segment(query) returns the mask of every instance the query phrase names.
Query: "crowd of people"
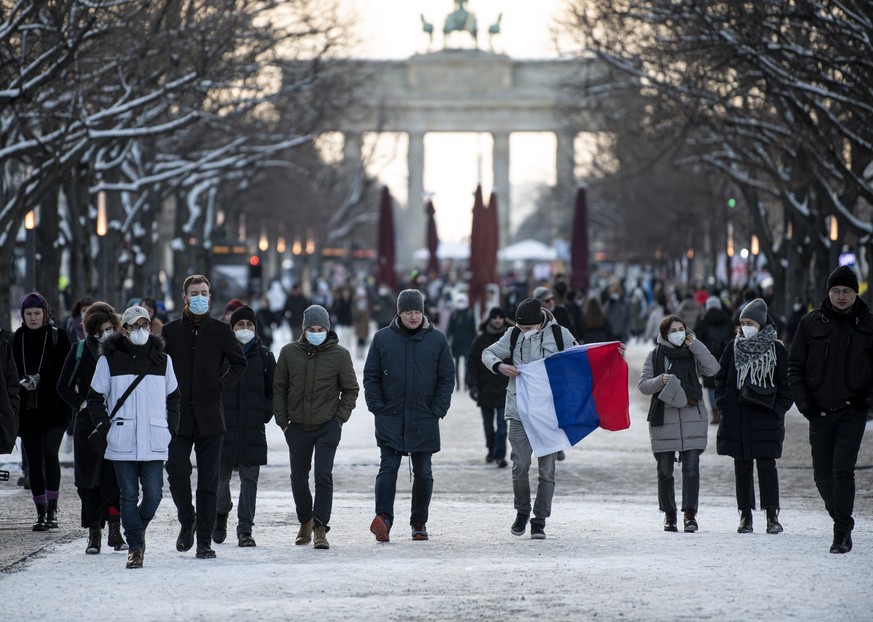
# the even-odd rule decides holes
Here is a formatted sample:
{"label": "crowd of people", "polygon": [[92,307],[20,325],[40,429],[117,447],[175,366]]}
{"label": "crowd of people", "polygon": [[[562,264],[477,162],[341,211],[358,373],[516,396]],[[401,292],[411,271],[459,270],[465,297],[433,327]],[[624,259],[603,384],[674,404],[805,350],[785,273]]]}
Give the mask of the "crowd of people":
{"label": "crowd of people", "polygon": [[[432,455],[440,450],[440,421],[448,413],[455,390],[468,392],[481,411],[487,463],[506,468],[508,439],[515,517],[509,532],[543,540],[554,494],[556,465],[564,452],[535,456],[515,399],[520,366],[582,343],[618,341],[621,354],[632,339],[651,348],[639,377],[638,390],[651,398],[647,417],[664,530],[687,532],[698,531],[699,458],[707,446],[708,425],[717,425],[716,452],[733,458],[740,533],[752,533],[757,468],[760,506],[765,512],[767,534],[781,533],[777,460],[781,457],[786,413],[793,403],[809,421],[814,480],[834,527],[832,554],[852,550],[854,470],[873,395],[873,316],[860,296],[856,272],[843,265],[829,276],[825,296],[818,307],[787,322],[773,314],[762,292],[748,291],[738,305],[705,288],[683,294],[639,282],[629,288],[616,281],[590,297],[571,290],[560,277],[549,283],[511,284],[480,318],[463,289],[418,280],[395,295],[388,287],[344,286],[335,292],[320,281],[308,298],[298,286],[287,294],[272,286],[256,309],[234,298],[216,318],[210,281],[197,273],[184,280],[179,318],[170,319],[152,298],[132,299],[120,313],[108,303],[85,297],[75,302],[66,321],[56,323],[48,301],[35,291],[20,299],[20,328],[0,335],[0,453],[10,453],[20,437],[24,474],[20,482],[30,489],[35,509],[34,531],[57,529],[61,474],[59,450],[66,431],[73,439],[75,485],[81,502],[81,527],[88,530],[86,554],[99,554],[105,528],[108,547],[128,551],[127,568],[143,567],[147,529],[162,499],[164,471],[180,525],[175,549],[206,560],[217,556],[211,544],[225,542],[234,501],[230,485],[235,471],[239,478],[236,533],[238,546],[253,547],[259,468],[267,463],[266,425],[275,418],[289,449],[292,493],[299,527],[294,544],[329,549],[334,457],[360,392],[354,360],[363,358],[362,381],[367,409],[373,414],[380,461],[374,485],[374,517],[369,528],[378,542],[389,542],[395,522],[396,478],[405,455],[412,470],[411,539],[428,540],[427,522],[434,485]],[[288,321],[293,338],[274,355],[271,348],[275,328]],[[681,503],[675,503],[674,464],[682,470]],[[532,500],[529,470],[537,457],[537,487]],[[192,451],[196,458],[197,480],[192,490]]]}

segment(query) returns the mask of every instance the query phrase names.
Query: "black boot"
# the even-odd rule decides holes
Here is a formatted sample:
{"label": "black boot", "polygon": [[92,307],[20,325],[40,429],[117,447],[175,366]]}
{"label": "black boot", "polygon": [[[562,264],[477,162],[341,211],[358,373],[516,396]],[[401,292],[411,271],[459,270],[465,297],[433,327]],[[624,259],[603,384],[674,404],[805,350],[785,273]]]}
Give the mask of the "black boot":
{"label": "black boot", "polygon": [[89,527],[89,536],[86,548],[86,554],[99,554],[101,549],[102,530],[99,525]]}
{"label": "black boot", "polygon": [[740,523],[737,530],[738,533],[753,533],[753,517],[751,509],[746,509],[744,510],[740,510]]}
{"label": "black boot", "polygon": [[664,531],[671,532],[678,532],[677,521],[677,511],[672,512],[666,512],[664,522]]}
{"label": "black boot", "polygon": [[45,504],[36,504],[37,516],[37,522],[33,526],[33,531],[47,531],[48,527],[46,523],[47,505]]}
{"label": "black boot", "polygon": [[46,522],[47,528],[54,529],[58,528],[58,503],[57,499],[53,499],[48,501],[47,507]]}
{"label": "black boot", "polygon": [[852,549],[851,531],[846,532],[836,531],[835,530],[833,542],[830,548],[830,553],[837,554],[844,554],[850,552]]}
{"label": "black boot", "polygon": [[222,514],[217,514],[212,536],[212,540],[216,543],[222,543],[225,541],[227,534],[227,528],[228,514]]}
{"label": "black boot", "polygon": [[122,534],[120,521],[116,520],[108,520],[108,537],[107,544],[112,547],[116,551],[128,550],[128,546],[126,543]]}
{"label": "black boot", "polygon": [[779,508],[766,508],[767,530],[767,534],[780,534],[784,529],[778,520]]}

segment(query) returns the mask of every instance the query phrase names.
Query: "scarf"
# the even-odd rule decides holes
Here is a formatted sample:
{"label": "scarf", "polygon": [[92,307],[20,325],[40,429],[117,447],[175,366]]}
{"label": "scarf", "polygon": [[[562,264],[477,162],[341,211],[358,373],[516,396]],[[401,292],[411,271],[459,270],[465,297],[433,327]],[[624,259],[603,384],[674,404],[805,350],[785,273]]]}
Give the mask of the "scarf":
{"label": "scarf", "polygon": [[741,389],[747,380],[752,385],[762,387],[775,386],[774,377],[776,366],[776,357],[775,344],[777,337],[774,324],[768,324],[752,338],[745,338],[740,330],[736,337],[734,345],[735,357],[735,364],[737,371],[737,388]]}
{"label": "scarf", "polygon": [[199,329],[201,323],[209,314],[208,312],[201,315],[197,315],[191,312],[187,304],[183,310],[183,314],[191,320],[195,327]]}
{"label": "scarf", "polygon": [[[669,372],[678,379],[688,399],[703,400],[702,387],[698,377],[695,357],[686,345],[677,348],[658,345],[653,352],[653,377],[657,377],[665,372],[665,358],[669,359],[671,363]],[[663,426],[664,414],[664,402],[657,398],[660,391],[652,396],[648,416],[648,420],[653,427]]]}

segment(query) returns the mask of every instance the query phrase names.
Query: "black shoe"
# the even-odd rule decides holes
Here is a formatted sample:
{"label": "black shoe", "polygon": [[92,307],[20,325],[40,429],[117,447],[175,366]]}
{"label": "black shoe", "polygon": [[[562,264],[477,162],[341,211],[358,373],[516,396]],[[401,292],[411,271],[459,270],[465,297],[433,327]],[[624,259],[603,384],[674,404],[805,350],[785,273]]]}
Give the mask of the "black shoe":
{"label": "black shoe", "polygon": [[677,521],[677,513],[674,511],[665,513],[664,526],[664,531],[671,532],[678,532]]}
{"label": "black shoe", "polygon": [[412,531],[412,539],[421,541],[430,539],[426,529],[426,525],[423,523],[415,523],[411,525]]}
{"label": "black shoe", "polygon": [[766,508],[767,529],[766,530],[768,534],[778,534],[782,532],[783,528],[778,519],[779,510],[775,508]]}
{"label": "black shoe", "polygon": [[212,559],[216,558],[216,554],[214,550],[207,544],[198,544],[196,551],[196,559]]}
{"label": "black shoe", "polygon": [[120,521],[109,520],[108,523],[108,537],[107,544],[112,547],[116,551],[128,550],[128,546],[122,535]]}
{"label": "black shoe", "polygon": [[47,505],[46,520],[46,524],[47,528],[52,529],[58,528],[58,502],[56,498],[48,501]]}
{"label": "black shoe", "polygon": [[194,544],[196,523],[196,518],[190,525],[182,525],[176,543],[177,552],[185,552],[191,549]]}
{"label": "black shoe", "polygon": [[835,554],[844,554],[850,552],[852,548],[851,532],[835,532],[833,542],[830,548],[830,553]]}
{"label": "black shoe", "polygon": [[556,457],[558,461],[564,461],[565,459],[565,452],[562,450],[557,452],[557,456]]}
{"label": "black shoe", "polygon": [[88,542],[86,546],[86,554],[99,554],[101,549],[102,529],[98,526],[89,527],[89,535]]}
{"label": "black shoe", "polygon": [[485,459],[486,463],[490,463],[494,461],[495,460],[494,455],[490,450],[487,454]]}
{"label": "black shoe", "polygon": [[227,528],[228,514],[217,514],[212,536],[212,540],[216,543],[223,543],[227,536]]}
{"label": "black shoe", "polygon": [[255,541],[250,533],[241,533],[238,538],[238,547],[255,547],[256,545]]}
{"label": "black shoe", "polygon": [[546,539],[545,528],[545,521],[541,519],[535,519],[530,523],[531,539]]}
{"label": "black shoe", "polygon": [[32,530],[38,532],[43,531],[47,531],[48,527],[46,523],[46,516],[47,508],[46,504],[36,504],[37,516],[37,522],[33,526]]}
{"label": "black shoe", "polygon": [[529,516],[525,514],[518,514],[510,529],[513,535],[518,536],[525,534],[527,524],[529,519]]}
{"label": "black shoe", "polygon": [[751,509],[747,509],[743,510],[740,510],[740,523],[738,527],[737,532],[742,534],[747,533],[753,533],[753,517]]}
{"label": "black shoe", "polygon": [[689,533],[695,533],[698,529],[698,524],[696,520],[696,511],[691,509],[686,509],[684,513],[684,532]]}
{"label": "black shoe", "polygon": [[131,569],[137,569],[143,567],[144,549],[135,548],[130,550],[127,558],[126,568]]}
{"label": "black shoe", "polygon": [[497,467],[499,468],[503,468],[507,467],[508,462],[504,459],[499,459],[497,462]]}

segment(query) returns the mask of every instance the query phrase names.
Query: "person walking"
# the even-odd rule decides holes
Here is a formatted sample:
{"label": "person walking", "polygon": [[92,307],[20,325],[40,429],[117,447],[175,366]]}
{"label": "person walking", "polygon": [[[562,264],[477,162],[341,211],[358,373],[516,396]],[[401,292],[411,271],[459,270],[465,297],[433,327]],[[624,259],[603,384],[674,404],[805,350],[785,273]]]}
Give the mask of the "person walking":
{"label": "person walking", "polygon": [[[148,310],[139,306],[133,306],[125,310],[121,320],[122,330],[103,339],[98,360],[88,394],[88,410],[96,430],[103,435],[106,444],[105,459],[112,461],[120,491],[121,519],[129,549],[126,568],[134,569],[143,567],[145,547],[145,531],[156,512],[162,496],[164,462],[168,457],[171,436],[178,430],[181,398],[172,360],[164,350],[161,338],[150,335],[151,319]],[[138,497],[142,486],[142,502]]]}
{"label": "person walking", "polygon": [[767,533],[778,534],[784,530],[778,519],[780,509],[778,475],[775,461],[781,457],[785,433],[784,420],[785,414],[792,404],[788,382],[788,351],[778,339],[775,323],[768,314],[767,305],[762,299],[756,299],[745,307],[740,316],[740,328],[733,341],[728,342],[722,354],[715,388],[716,402],[722,414],[717,433],[717,454],[733,457],[738,511],[740,515],[739,533],[752,533],[755,496],[753,471],[756,463],[761,507],[766,511]]}
{"label": "person walking", "polygon": [[[470,307],[467,294],[460,293],[455,297],[454,304],[450,314],[446,332],[446,337],[450,345],[455,367],[455,385],[459,390],[466,388],[466,370],[470,365],[470,361],[467,357],[471,346],[477,335],[477,330],[474,312]],[[462,359],[465,371],[463,375],[461,372],[461,363]]]}
{"label": "person walking", "polygon": [[4,335],[0,334],[0,379],[0,420],[0,455],[12,453],[14,449],[19,427],[20,406],[19,392],[20,388],[18,372],[12,349],[12,344]]}
{"label": "person walking", "polygon": [[691,533],[698,531],[697,517],[699,494],[699,458],[707,445],[708,419],[699,376],[713,376],[720,370],[719,363],[678,315],[668,315],[660,321],[657,344],[646,358],[638,385],[640,392],[651,397],[648,417],[651,446],[657,465],[658,496],[659,508],[665,514],[664,531],[678,532],[673,472],[677,453],[683,476],[682,493],[682,504],[684,531]]}
{"label": "person walking", "polygon": [[[731,342],[736,332],[730,316],[724,309],[720,299],[715,296],[710,296],[705,303],[705,312],[703,316],[693,328],[696,337],[706,346],[716,359],[720,361],[727,344]],[[705,377],[703,379],[703,386],[707,393],[710,407],[711,423],[718,424],[721,416],[720,410],[716,403],[716,377]]]}
{"label": "person walking", "polygon": [[483,422],[487,450],[486,463],[495,463],[499,469],[507,467],[506,450],[507,426],[505,416],[506,390],[509,380],[507,376],[492,373],[482,362],[482,351],[495,343],[514,325],[507,320],[504,310],[499,307],[492,307],[479,326],[479,333],[471,345],[467,359],[466,385],[472,398],[480,408]]}
{"label": "person walking", "polygon": [[212,536],[213,542],[222,543],[226,540],[228,516],[233,506],[231,498],[230,482],[234,469],[238,469],[240,482],[237,516],[238,522],[236,530],[239,547],[255,547],[256,543],[252,535],[260,470],[260,465],[266,465],[268,452],[265,427],[272,417],[273,381],[276,365],[273,354],[257,335],[256,312],[245,304],[232,313],[229,323],[247,359],[246,371],[239,383],[224,392],[222,397],[226,428],[221,450],[216,521]]}
{"label": "person walking", "polygon": [[518,413],[516,399],[517,365],[541,359],[576,344],[571,333],[566,327],[559,325],[551,311],[543,307],[539,299],[529,298],[518,304],[515,314],[516,327],[504,333],[497,342],[485,348],[481,356],[482,364],[494,373],[508,378],[505,407],[505,416],[508,421],[508,435],[511,446],[512,480],[516,517],[510,528],[512,534],[517,536],[524,535],[529,520],[531,539],[545,539],[546,519],[550,516],[555,484],[555,467],[558,453],[538,457],[538,483],[535,501],[532,507],[529,475],[532,459],[532,448],[526,431]]}
{"label": "person walking", "polygon": [[[328,312],[320,305],[313,305],[304,310],[302,323],[303,333],[301,339],[285,345],[280,352],[275,379],[274,414],[289,447],[292,489],[297,517],[300,524],[295,545],[305,545],[314,540],[314,549],[329,549],[327,534],[332,509],[334,456],[341,438],[343,424],[350,418],[360,390],[349,351],[339,344],[337,335],[332,331]],[[314,456],[315,499],[310,491],[309,478]]]}
{"label": "person walking", "polygon": [[[168,482],[181,527],[176,543],[177,550],[183,552],[192,549],[196,533],[198,559],[209,559],[217,557],[211,545],[217,512],[217,495],[222,438],[226,430],[221,393],[233,388],[246,372],[247,360],[229,324],[209,316],[209,309],[211,297],[209,280],[204,276],[195,274],[187,277],[183,284],[183,316],[166,324],[162,332],[166,351],[173,359],[181,396],[179,430],[170,443],[167,465]],[[193,448],[197,458],[196,510],[192,502],[191,479],[191,452]]]}
{"label": "person walking", "polygon": [[429,539],[426,527],[433,488],[432,455],[440,450],[439,422],[448,412],[454,387],[455,369],[450,349],[444,334],[435,329],[431,321],[424,313],[424,298],[419,290],[407,289],[400,292],[396,304],[397,314],[388,326],[376,332],[368,352],[363,379],[367,407],[374,416],[377,445],[380,449],[380,466],[375,485],[375,516],[369,528],[379,542],[388,542],[393,522],[397,475],[403,455],[409,456],[413,472],[410,524],[414,541]]}
{"label": "person walking", "polygon": [[38,518],[33,527],[34,532],[58,528],[58,506],[61,472],[58,454],[63,437],[71,421],[71,412],[57,392],[58,378],[71,345],[66,332],[51,326],[52,312],[45,298],[36,291],[23,296],[20,305],[21,326],[14,332],[13,353],[19,377],[20,420],[18,434],[22,440],[23,451],[27,457],[32,495]]}
{"label": "person walking", "polygon": [[67,356],[57,384],[58,393],[75,413],[73,425],[74,477],[78,495],[81,501],[81,526],[89,531],[85,554],[99,554],[101,549],[102,529],[108,524],[108,545],[116,550],[126,550],[127,546],[121,532],[119,490],[113,465],[92,447],[87,438],[94,429],[88,408],[88,393],[100,354],[100,347],[103,342],[116,334],[120,327],[120,320],[113,306],[101,301],[94,301],[82,316],[86,337],[75,345]]}
{"label": "person walking", "polygon": [[827,282],[827,294],[818,308],[805,315],[799,323],[789,354],[789,383],[793,399],[798,409],[809,421],[809,438],[815,484],[833,521],[833,540],[830,553],[845,554],[852,550],[853,512],[855,489],[854,471],[865,429],[873,391],[873,317],[867,304],[858,296],[859,286],[857,275],[849,266],[840,266],[831,273]]}

